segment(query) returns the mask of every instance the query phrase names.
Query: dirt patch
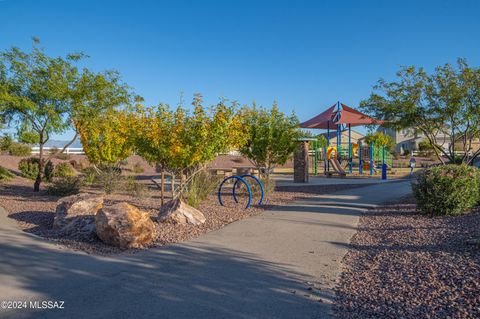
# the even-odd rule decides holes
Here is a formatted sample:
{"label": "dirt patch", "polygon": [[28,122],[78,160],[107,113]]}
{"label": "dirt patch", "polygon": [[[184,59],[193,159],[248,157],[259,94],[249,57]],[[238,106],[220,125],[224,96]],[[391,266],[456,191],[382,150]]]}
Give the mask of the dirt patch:
{"label": "dirt patch", "polygon": [[472,243],[480,238],[480,211],[457,217],[429,217],[418,214],[413,199],[407,198],[399,204],[391,205],[366,212],[361,218],[358,232],[352,239],[350,249],[343,261],[345,267],[337,291],[335,310],[338,318],[480,318],[480,247]]}

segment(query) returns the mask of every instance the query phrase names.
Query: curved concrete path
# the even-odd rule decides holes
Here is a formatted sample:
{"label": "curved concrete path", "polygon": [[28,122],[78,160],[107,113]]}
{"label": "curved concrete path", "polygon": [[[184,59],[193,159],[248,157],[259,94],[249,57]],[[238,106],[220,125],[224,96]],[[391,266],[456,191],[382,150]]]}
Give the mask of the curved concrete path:
{"label": "curved concrete path", "polygon": [[338,192],[313,198],[300,199],[288,206],[282,206],[254,217],[234,223],[218,231],[209,233],[195,240],[172,246],[112,257],[98,257],[64,249],[19,231],[13,221],[5,217],[6,213],[0,211],[0,300],[43,301],[64,301],[64,309],[48,310],[0,310],[0,318],[236,318],[325,318],[330,316],[331,289],[341,270],[340,262],[354,233],[361,210],[404,196],[410,192],[409,182],[382,184]]}

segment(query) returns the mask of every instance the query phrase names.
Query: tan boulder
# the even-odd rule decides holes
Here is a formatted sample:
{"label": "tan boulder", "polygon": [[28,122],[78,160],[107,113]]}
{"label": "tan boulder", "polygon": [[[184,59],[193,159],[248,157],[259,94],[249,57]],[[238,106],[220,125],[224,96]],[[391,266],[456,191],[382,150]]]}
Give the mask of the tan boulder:
{"label": "tan boulder", "polygon": [[95,217],[95,223],[97,236],[105,243],[114,246],[122,248],[140,248],[152,242],[156,239],[157,234],[155,225],[151,219],[149,213],[140,210],[134,206],[124,202],[102,208]]}
{"label": "tan boulder", "polygon": [[170,222],[180,224],[186,224],[199,225],[205,223],[206,219],[202,212],[178,199],[174,199],[166,203],[161,209],[158,217],[161,222]]}
{"label": "tan boulder", "polygon": [[53,227],[66,234],[87,235],[94,233],[94,217],[103,205],[103,196],[88,194],[77,194],[60,199],[57,203],[56,211],[53,224]]}

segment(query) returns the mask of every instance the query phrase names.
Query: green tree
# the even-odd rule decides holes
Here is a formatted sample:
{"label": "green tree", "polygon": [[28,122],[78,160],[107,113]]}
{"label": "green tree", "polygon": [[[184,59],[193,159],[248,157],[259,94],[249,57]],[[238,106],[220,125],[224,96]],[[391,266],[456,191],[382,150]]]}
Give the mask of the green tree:
{"label": "green tree", "polygon": [[[100,111],[128,102],[130,96],[126,87],[120,80],[117,72],[92,73],[86,69],[81,70],[76,66],[77,62],[85,57],[83,53],[69,54],[65,57],[49,57],[39,45],[39,41],[34,39],[33,48],[28,54],[15,47],[0,54],[0,116],[11,125],[17,127],[17,134],[21,141],[34,143],[39,145],[39,172],[34,184],[34,190],[39,191],[45,162],[62,152],[75,141],[78,136],[76,122],[94,116]],[[48,159],[44,159],[44,147],[53,133],[62,133],[72,129],[75,133],[71,141],[55,154],[51,154]]]}
{"label": "green tree", "polygon": [[365,136],[365,142],[368,146],[372,143],[373,143],[375,147],[381,147],[385,146],[386,150],[392,153],[395,149],[395,142],[392,137],[381,132],[373,132],[375,133],[370,133]]}
{"label": "green tree", "polygon": [[[470,163],[480,154],[480,150],[473,150],[473,141],[479,137],[480,127],[480,69],[469,66],[464,59],[458,59],[456,67],[449,64],[437,67],[433,73],[429,74],[422,68],[411,67],[404,67],[398,72],[396,81],[389,82],[381,78],[374,87],[374,91],[369,98],[361,103],[362,108],[374,116],[386,120],[385,126],[395,129],[412,128],[417,132],[423,134],[431,145],[437,145],[432,149],[441,162],[445,164],[444,157],[450,162],[459,162]],[[461,150],[461,159],[456,158],[455,150]]]}
{"label": "green tree", "polygon": [[[134,134],[135,151],[148,161],[160,168],[161,176],[161,196],[163,205],[164,191],[164,173],[169,172],[174,176],[179,176],[182,181],[177,195],[180,195],[192,177],[204,168],[206,163],[212,160],[220,153],[228,151],[236,139],[230,134],[234,119],[234,105],[228,107],[225,100],[221,100],[216,106],[206,108],[202,105],[203,101],[200,94],[196,94],[193,101],[193,112],[189,112],[180,105],[176,110],[171,110],[168,105],[161,104],[157,107],[149,108],[137,105]],[[182,180],[185,175],[185,181]]]}
{"label": "green tree", "polygon": [[270,110],[262,108],[258,108],[254,105],[252,108],[244,107],[241,111],[242,125],[246,132],[246,141],[239,149],[240,153],[250,159],[255,166],[260,170],[268,182],[272,171],[277,165],[281,165],[286,163],[293,153],[297,144],[297,139],[302,135],[298,128],[298,118],[293,114],[288,116],[279,110],[276,101]]}

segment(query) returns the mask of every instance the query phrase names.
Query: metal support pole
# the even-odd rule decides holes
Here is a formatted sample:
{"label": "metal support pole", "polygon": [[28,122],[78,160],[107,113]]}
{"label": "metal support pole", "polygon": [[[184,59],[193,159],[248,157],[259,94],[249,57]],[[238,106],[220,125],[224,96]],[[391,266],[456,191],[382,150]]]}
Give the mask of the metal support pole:
{"label": "metal support pole", "polygon": [[[328,119],[327,124],[327,151],[330,144],[330,122]],[[331,171],[330,170],[330,164],[327,158],[327,153],[325,153],[325,161],[327,161],[327,172]]]}
{"label": "metal support pole", "polygon": [[324,167],[324,175],[328,174],[327,173],[327,160],[326,156],[327,152],[327,148],[325,145],[323,149],[324,153],[323,151]]}
{"label": "metal support pole", "polygon": [[385,147],[383,144],[382,149],[382,180],[386,180],[387,178],[387,166],[385,162]]}
{"label": "metal support pole", "polygon": [[370,145],[370,175],[373,175],[374,173],[374,145],[373,141]]}
{"label": "metal support pole", "polygon": [[351,125],[349,122],[348,127],[348,135],[349,153],[349,169],[350,175],[353,171],[353,151],[351,141]]}
{"label": "metal support pole", "polygon": [[337,105],[337,157],[340,162],[341,162],[341,157],[342,153],[341,146],[341,124],[338,123],[338,120],[339,122],[341,116],[340,112],[340,103],[338,100]]}
{"label": "metal support pole", "polygon": [[362,175],[363,173],[363,158],[362,160],[363,153],[362,148],[362,144],[363,143],[359,142],[359,174]]}

